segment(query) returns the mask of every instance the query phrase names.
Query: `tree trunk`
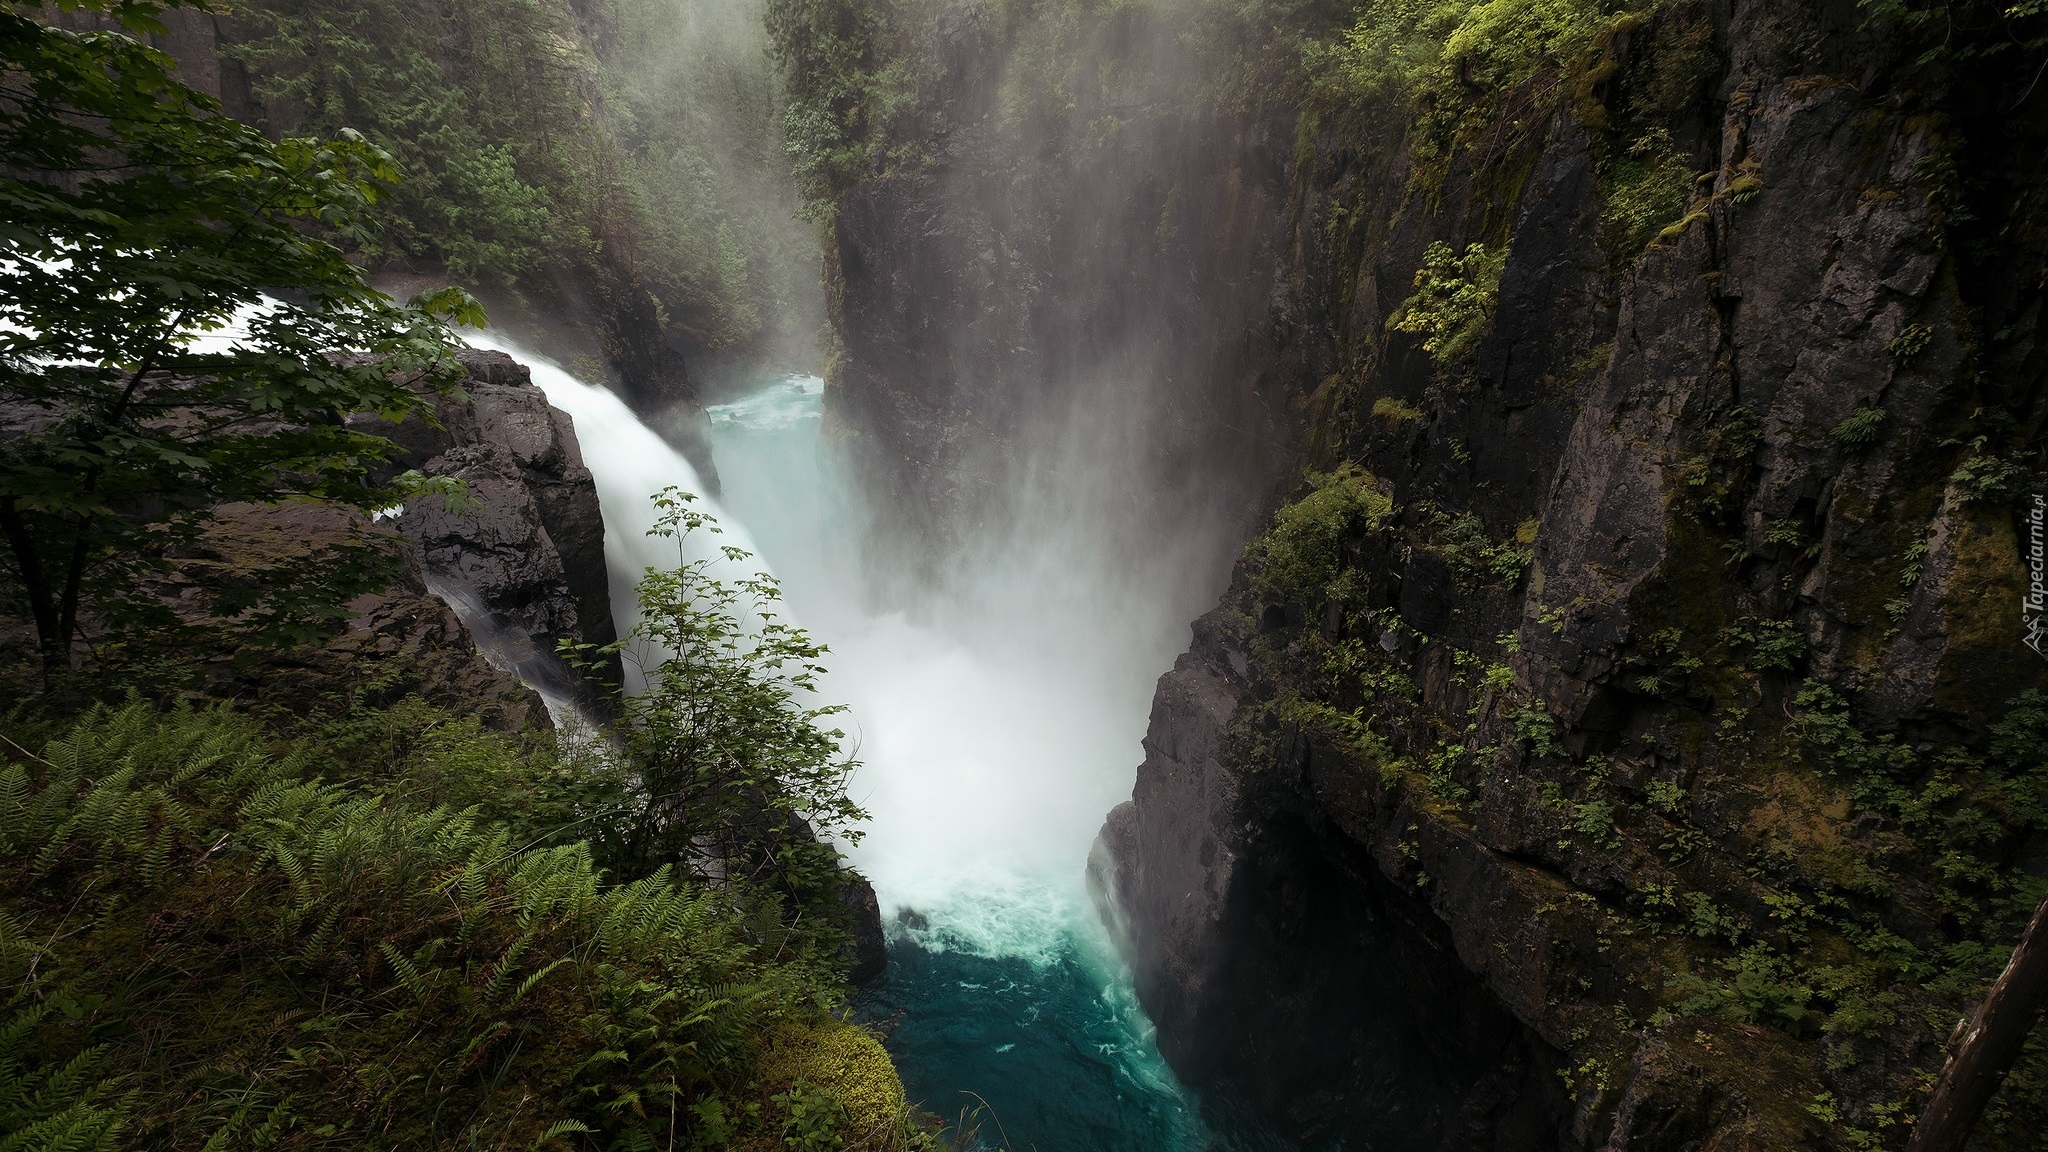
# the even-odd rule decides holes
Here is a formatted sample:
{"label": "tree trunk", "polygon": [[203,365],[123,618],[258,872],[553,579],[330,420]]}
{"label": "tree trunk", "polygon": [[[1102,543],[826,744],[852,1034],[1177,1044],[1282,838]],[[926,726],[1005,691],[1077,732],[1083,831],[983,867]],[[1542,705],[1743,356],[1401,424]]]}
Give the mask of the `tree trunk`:
{"label": "tree trunk", "polygon": [[50,676],[68,663],[68,635],[62,623],[56,601],[32,538],[20,516],[14,498],[0,499],[0,526],[13,553],[27,593],[38,634],[38,643],[47,687]]}
{"label": "tree trunk", "polygon": [[2034,1021],[2048,1002],[2048,899],[2044,899],[2034,914],[2010,960],[1965,1029],[1944,1066],[1936,1086],[1915,1125],[1906,1152],[1958,1152],[2024,1046]]}

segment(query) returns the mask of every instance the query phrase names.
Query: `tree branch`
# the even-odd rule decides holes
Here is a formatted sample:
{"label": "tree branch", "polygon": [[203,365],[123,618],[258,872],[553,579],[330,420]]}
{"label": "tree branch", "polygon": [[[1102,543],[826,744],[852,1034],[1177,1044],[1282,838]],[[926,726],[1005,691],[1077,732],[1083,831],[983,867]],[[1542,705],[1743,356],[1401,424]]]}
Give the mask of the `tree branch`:
{"label": "tree branch", "polygon": [[2034,1022],[2048,1003],[2048,899],[2042,900],[2006,966],[1963,1031],[1962,1037],[1943,1068],[1935,1088],[1916,1123],[1906,1152],[1960,1152],[1982,1112],[2002,1084],[2009,1069],[2023,1049]]}

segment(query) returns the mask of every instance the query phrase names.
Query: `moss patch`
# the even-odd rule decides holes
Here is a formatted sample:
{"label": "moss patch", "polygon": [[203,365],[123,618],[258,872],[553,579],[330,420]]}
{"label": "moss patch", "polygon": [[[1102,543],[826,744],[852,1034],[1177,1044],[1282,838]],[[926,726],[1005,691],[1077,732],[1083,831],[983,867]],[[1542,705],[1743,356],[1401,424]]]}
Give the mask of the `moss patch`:
{"label": "moss patch", "polygon": [[872,1034],[854,1024],[832,1020],[818,1025],[788,1024],[774,1034],[759,1070],[766,1084],[777,1093],[803,1084],[828,1091],[845,1110],[847,1127],[857,1135],[886,1133],[901,1125],[908,1108],[904,1087],[885,1049]]}

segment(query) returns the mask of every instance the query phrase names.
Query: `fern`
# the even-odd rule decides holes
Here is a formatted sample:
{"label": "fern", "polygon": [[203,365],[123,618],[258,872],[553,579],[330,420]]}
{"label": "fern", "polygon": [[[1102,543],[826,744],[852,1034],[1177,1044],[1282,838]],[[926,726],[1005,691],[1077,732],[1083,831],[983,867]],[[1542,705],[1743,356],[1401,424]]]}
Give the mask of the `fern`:
{"label": "fern", "polygon": [[[703,1132],[771,1139],[782,1120],[758,1107],[757,1069],[770,1021],[815,1015],[839,994],[835,977],[807,957],[816,953],[743,887],[699,888],[664,868],[611,885],[582,840],[518,851],[534,837],[483,818],[480,805],[416,804],[403,797],[429,794],[403,775],[372,788],[316,778],[318,759],[226,711],[156,711],[139,704],[93,712],[34,761],[0,764],[0,987],[20,989],[0,1019],[0,1149],[233,1147],[316,1142],[373,1124],[390,1145],[629,1146],[723,1118]],[[554,762],[487,767],[486,778],[513,782]]]}
{"label": "fern", "polygon": [[105,1048],[97,1046],[81,1049],[60,1062],[30,1059],[59,1004],[67,1002],[73,988],[57,989],[49,998],[38,1003],[25,991],[17,992],[7,1006],[6,1022],[0,1025],[0,1152],[93,1152],[123,1148],[123,1135],[132,1123],[133,1094],[122,1092],[120,1078],[106,1074]]}

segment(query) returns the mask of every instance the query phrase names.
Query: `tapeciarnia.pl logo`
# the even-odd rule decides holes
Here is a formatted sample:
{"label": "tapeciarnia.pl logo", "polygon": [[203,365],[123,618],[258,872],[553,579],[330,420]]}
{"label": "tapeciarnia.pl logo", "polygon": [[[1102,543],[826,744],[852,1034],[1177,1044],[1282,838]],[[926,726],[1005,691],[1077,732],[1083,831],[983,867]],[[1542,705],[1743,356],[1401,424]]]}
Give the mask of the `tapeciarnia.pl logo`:
{"label": "tapeciarnia.pl logo", "polygon": [[2027,518],[2029,537],[2028,565],[2029,581],[2023,604],[2024,643],[2038,654],[2048,656],[2044,649],[2044,611],[2048,611],[2048,545],[2044,545],[2044,515],[2048,515],[2048,496],[2035,494]]}

